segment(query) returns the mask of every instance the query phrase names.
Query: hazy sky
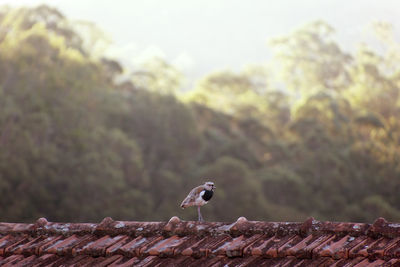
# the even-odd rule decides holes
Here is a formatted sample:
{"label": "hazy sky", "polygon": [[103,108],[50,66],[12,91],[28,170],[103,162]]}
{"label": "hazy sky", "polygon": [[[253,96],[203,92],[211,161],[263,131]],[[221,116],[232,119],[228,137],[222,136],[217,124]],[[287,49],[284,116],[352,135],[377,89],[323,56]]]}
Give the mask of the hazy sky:
{"label": "hazy sky", "polygon": [[170,62],[184,69],[186,74],[193,78],[197,78],[214,70],[226,68],[238,70],[247,63],[262,63],[268,59],[269,52],[266,40],[277,36],[287,34],[305,23],[322,18],[337,30],[337,40],[347,49],[353,49],[358,41],[368,38],[366,28],[373,20],[382,20],[394,23],[400,22],[400,0],[278,0],[274,1],[262,0],[243,1],[239,0],[78,0],[0,0],[0,4],[23,5],[36,5],[43,3],[59,8],[68,18],[89,20],[94,22],[113,38],[114,46],[112,52],[126,63],[138,62],[153,55],[163,56]]}

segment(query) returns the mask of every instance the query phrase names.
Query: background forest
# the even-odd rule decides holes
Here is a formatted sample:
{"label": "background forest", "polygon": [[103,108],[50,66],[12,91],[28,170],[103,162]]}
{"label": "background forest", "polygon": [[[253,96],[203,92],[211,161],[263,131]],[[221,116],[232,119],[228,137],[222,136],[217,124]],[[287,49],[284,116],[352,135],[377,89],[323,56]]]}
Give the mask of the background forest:
{"label": "background forest", "polygon": [[191,188],[209,180],[214,181],[217,187],[214,199],[202,209],[206,220],[231,221],[243,215],[251,220],[300,221],[310,216],[320,220],[371,222],[380,216],[392,221],[400,221],[400,46],[393,36],[391,24],[375,23],[372,29],[376,35],[376,46],[360,45],[356,52],[346,52],[334,41],[334,28],[322,21],[314,21],[269,42],[274,57],[264,65],[251,65],[240,72],[223,70],[211,73],[196,82],[192,88],[183,88],[184,75],[163,59],[157,57],[131,71],[118,62],[99,53],[99,44],[106,41],[100,30],[90,23],[77,25],[55,9],[45,5],[34,8],[1,8],[0,17],[0,221],[31,222],[42,216],[51,221],[98,221],[107,216],[121,220],[166,220],[175,215],[186,220],[196,219],[196,209],[181,210],[179,204]]}

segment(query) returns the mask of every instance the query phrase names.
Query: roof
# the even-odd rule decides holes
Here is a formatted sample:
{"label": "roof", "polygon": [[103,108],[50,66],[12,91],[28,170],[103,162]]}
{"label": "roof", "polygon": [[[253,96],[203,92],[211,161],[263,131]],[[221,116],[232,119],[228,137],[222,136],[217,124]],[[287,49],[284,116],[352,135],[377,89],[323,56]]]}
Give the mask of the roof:
{"label": "roof", "polygon": [[361,266],[400,265],[400,224],[390,223],[382,218],[377,219],[374,224],[355,223],[321,222],[310,218],[303,223],[249,221],[242,217],[233,223],[182,221],[175,216],[167,222],[143,222],[115,221],[108,217],[98,224],[86,223],[54,223],[41,218],[33,224],[9,223],[0,223],[0,265],[9,266],[13,265],[24,266],[70,265],[89,266],[255,266],[319,266],[323,265],[348,266]]}

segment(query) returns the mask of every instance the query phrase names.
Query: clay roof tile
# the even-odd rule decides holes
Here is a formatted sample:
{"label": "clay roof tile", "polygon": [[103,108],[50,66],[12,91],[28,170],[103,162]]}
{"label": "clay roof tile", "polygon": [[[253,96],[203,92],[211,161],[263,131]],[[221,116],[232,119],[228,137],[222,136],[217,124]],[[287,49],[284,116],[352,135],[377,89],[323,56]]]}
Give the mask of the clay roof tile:
{"label": "clay roof tile", "polygon": [[34,224],[0,223],[0,265],[13,265],[42,266],[46,265],[113,266],[273,266],[319,266],[323,265],[344,266],[375,266],[400,264],[400,224],[388,222],[381,217],[372,224],[337,222],[320,222],[311,217],[302,223],[292,222],[272,222],[250,221],[242,216],[232,223],[216,222],[199,222],[183,221],[174,216],[167,222],[142,222],[116,221],[108,217],[98,224],[90,223],[61,223],[49,222],[44,218],[38,219]]}

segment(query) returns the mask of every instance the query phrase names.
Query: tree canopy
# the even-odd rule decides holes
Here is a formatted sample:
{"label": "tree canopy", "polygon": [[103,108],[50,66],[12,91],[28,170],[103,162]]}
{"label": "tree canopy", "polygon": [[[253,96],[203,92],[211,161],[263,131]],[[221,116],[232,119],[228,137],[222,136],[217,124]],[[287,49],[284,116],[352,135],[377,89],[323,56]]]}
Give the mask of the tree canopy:
{"label": "tree canopy", "polygon": [[[0,221],[32,221],[42,216],[54,221],[98,221],[107,216],[123,220],[165,220],[175,215],[185,219],[195,219],[196,209],[181,211],[178,205],[191,188],[212,179],[217,187],[214,199],[203,209],[207,220],[230,221],[242,215],[252,220],[303,220],[311,215],[319,219],[370,222],[380,216],[393,220],[400,220],[400,94],[400,46],[393,37],[390,24],[376,23],[373,28],[383,49],[378,50],[364,44],[354,53],[345,52],[334,39],[334,29],[323,21],[310,23],[287,35],[271,40],[270,45],[275,56],[264,66],[252,65],[240,72],[225,70],[211,73],[197,82],[193,89],[181,91],[184,75],[163,59],[156,58],[132,70],[125,69],[118,61],[103,56],[101,48],[110,41],[95,25],[88,23],[73,23],[57,10],[46,5],[33,8],[1,8],[0,13]],[[121,83],[120,76],[129,73]]]}

